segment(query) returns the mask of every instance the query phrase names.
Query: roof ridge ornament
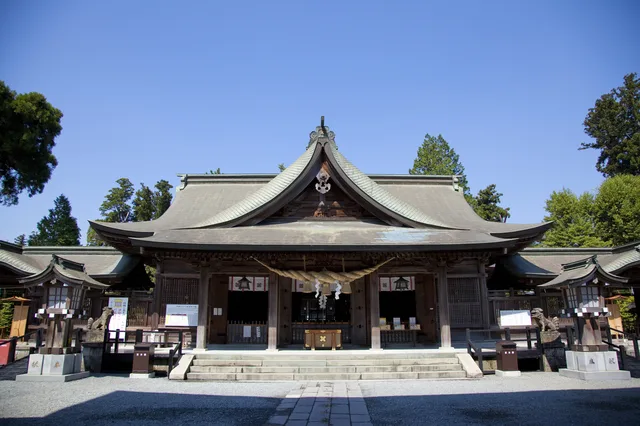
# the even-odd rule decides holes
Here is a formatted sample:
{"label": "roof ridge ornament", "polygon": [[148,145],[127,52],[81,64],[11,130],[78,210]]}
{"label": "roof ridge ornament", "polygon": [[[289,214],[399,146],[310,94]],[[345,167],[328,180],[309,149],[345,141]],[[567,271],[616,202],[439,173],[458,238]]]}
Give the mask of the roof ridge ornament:
{"label": "roof ridge ornament", "polygon": [[321,116],[321,121],[320,126],[317,126],[315,130],[310,133],[310,139],[306,149],[317,143],[326,144],[326,142],[333,142],[335,145],[335,133],[329,129],[329,127],[324,125],[324,116]]}

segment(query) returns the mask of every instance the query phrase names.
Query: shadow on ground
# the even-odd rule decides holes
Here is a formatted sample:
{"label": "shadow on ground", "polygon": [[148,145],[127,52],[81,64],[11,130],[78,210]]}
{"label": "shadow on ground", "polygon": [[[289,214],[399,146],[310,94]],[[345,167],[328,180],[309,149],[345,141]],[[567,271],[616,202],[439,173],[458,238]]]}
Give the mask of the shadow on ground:
{"label": "shadow on ground", "polygon": [[[640,416],[640,393],[637,388],[625,389],[546,391],[420,396],[364,397],[374,425],[421,425],[434,424],[457,425],[530,425],[569,424],[592,425],[631,423]],[[259,397],[117,391],[58,411],[44,417],[14,418],[4,419],[2,423],[14,426],[23,425],[137,425],[237,425],[248,426],[265,424],[282,399]],[[47,400],[34,403],[34,414]]]}

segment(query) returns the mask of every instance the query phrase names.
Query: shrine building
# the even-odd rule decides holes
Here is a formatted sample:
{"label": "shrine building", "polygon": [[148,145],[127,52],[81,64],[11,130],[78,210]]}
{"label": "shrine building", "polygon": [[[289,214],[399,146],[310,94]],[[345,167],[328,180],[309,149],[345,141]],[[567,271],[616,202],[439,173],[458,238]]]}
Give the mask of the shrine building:
{"label": "shrine building", "polygon": [[102,239],[128,257],[139,258],[156,268],[151,327],[168,326],[168,316],[190,316],[174,310],[175,305],[197,305],[197,319],[193,317],[197,349],[207,349],[207,345],[234,343],[264,344],[271,350],[281,347],[302,347],[305,329],[341,329],[343,344],[377,349],[386,343],[409,341],[411,334],[400,331],[416,331],[418,343],[450,348],[454,332],[470,327],[488,328],[492,323],[487,294],[487,267],[537,241],[552,224],[544,223],[526,225],[489,222],[479,218],[465,200],[456,176],[366,175],[341,154],[336,145],[334,133],[323,125],[311,133],[307,150],[281,174],[183,174],[173,203],[160,219],[146,222],[110,223],[95,221],[89,223]]}

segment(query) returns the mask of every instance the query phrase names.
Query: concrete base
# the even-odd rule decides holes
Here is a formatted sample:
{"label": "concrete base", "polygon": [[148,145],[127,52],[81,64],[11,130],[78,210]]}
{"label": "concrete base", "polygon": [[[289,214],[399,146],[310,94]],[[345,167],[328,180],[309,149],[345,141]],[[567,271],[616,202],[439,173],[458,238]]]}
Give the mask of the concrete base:
{"label": "concrete base", "polygon": [[62,375],[47,375],[25,374],[16,376],[16,381],[21,382],[43,382],[60,383],[72,381],[88,377],[90,376],[90,372],[86,371],[82,372]]}
{"label": "concrete base", "polygon": [[479,378],[483,377],[483,374],[479,367],[473,359],[468,353],[463,353],[461,354],[456,354],[456,357],[460,363],[468,378]]}
{"label": "concrete base", "polygon": [[189,370],[193,362],[195,356],[192,353],[187,355],[183,355],[180,359],[178,363],[171,371],[169,375],[169,380],[186,380]]}
{"label": "concrete base", "polygon": [[196,353],[204,353],[208,351],[208,349],[206,348],[196,348],[191,352]]}
{"label": "concrete base", "polygon": [[154,378],[155,376],[155,372],[151,372],[149,373],[130,373],[129,377],[131,378],[138,379],[145,379]]}
{"label": "concrete base", "polygon": [[499,377],[519,377],[521,376],[521,372],[519,371],[511,371],[495,370],[495,375]]}
{"label": "concrete base", "polygon": [[584,371],[565,369],[558,369],[561,376],[589,381],[590,380],[630,380],[631,378],[630,372],[625,370],[609,371]]}

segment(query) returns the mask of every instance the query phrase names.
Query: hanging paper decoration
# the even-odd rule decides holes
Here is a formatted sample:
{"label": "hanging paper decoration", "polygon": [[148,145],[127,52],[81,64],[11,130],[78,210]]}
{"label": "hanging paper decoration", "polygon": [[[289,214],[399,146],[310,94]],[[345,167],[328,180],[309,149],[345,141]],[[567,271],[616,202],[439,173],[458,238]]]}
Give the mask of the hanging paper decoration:
{"label": "hanging paper decoration", "polygon": [[338,300],[341,293],[342,285],[341,286],[340,282],[336,281],[335,283],[336,287],[335,292],[335,299]]}

